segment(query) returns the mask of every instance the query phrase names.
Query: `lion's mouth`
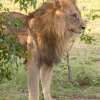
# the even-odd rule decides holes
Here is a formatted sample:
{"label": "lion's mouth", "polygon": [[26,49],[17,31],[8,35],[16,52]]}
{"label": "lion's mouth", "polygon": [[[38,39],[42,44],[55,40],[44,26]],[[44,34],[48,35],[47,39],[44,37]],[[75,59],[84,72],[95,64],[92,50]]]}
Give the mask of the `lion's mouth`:
{"label": "lion's mouth", "polygon": [[70,32],[74,34],[81,34],[83,32],[80,30],[69,29],[69,33]]}

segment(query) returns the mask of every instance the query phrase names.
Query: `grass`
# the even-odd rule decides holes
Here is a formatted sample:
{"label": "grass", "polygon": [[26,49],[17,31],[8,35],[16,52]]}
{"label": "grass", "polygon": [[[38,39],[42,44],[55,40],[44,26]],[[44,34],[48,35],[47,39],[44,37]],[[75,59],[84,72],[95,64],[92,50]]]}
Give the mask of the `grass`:
{"label": "grass", "polygon": [[[72,69],[72,73],[74,84],[69,83],[67,78],[68,74],[66,63],[66,60],[63,60],[59,65],[55,65],[54,70],[53,80],[52,85],[52,96],[58,100],[100,100],[100,17],[96,17],[100,15],[100,1],[98,0],[78,0],[78,5],[82,12],[82,16],[87,20],[88,20],[87,30],[89,29],[90,31],[86,31],[89,35],[94,36],[94,38],[97,40],[91,44],[85,44],[82,42],[80,42],[79,37],[76,41],[71,51],[70,52],[70,62]],[[26,73],[24,69],[24,66],[22,66],[16,74],[16,75],[13,80],[4,82],[0,84],[0,100],[28,100],[27,97],[27,84]],[[43,96],[41,94],[41,100],[43,100]],[[16,9],[16,7],[12,7],[14,8],[15,11]],[[8,7],[12,9],[12,8],[8,6]],[[93,17],[96,16],[95,18]]]}

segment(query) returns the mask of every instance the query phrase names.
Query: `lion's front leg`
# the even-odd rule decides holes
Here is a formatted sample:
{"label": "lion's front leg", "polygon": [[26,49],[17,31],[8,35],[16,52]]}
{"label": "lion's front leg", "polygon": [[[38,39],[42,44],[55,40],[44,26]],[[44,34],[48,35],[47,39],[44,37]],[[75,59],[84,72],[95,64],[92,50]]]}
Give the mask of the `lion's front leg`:
{"label": "lion's front leg", "polygon": [[40,75],[42,86],[44,97],[45,100],[53,100],[51,96],[50,89],[51,82],[52,74],[52,66],[48,66],[44,65],[45,66],[41,66],[40,73]]}
{"label": "lion's front leg", "polygon": [[28,82],[28,86],[29,100],[39,100],[39,75],[40,71],[39,70],[39,66],[37,64],[37,52],[36,47],[33,46],[33,41],[30,35],[29,34],[27,41],[27,48],[30,53],[31,53],[31,57],[28,59],[27,64],[27,70]]}
{"label": "lion's front leg", "polygon": [[28,73],[27,71],[28,75],[28,90],[29,96],[29,100],[39,100],[39,69],[33,60],[32,58],[32,60],[28,62]]}

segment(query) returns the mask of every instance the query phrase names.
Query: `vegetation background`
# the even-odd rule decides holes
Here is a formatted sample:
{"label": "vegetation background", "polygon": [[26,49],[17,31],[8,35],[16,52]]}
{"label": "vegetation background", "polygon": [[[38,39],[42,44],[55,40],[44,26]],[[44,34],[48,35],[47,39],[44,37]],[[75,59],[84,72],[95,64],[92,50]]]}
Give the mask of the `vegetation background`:
{"label": "vegetation background", "polygon": [[[58,100],[100,100],[100,0],[76,0],[78,1],[77,4],[82,12],[82,15],[87,22],[87,28],[83,37],[79,38],[76,39],[75,44],[74,44],[72,49],[70,52],[70,63],[72,70],[72,78],[73,82],[71,84],[68,80],[67,75],[68,77],[67,63],[66,58],[62,60],[62,62],[54,67],[54,72],[52,84],[52,96]],[[5,79],[1,81],[0,82],[0,100],[28,100],[27,95],[27,79],[26,74],[25,67],[23,64],[23,59],[22,59],[16,58],[16,59],[12,61],[6,66],[12,66],[14,67],[10,67],[13,73],[10,80]],[[0,4],[1,2],[5,8],[9,8],[10,11],[19,11],[26,14],[26,9],[20,11],[20,8],[18,3],[16,4],[11,0],[0,0]],[[84,39],[87,40],[91,39],[87,36],[89,35],[90,37],[94,36],[92,37],[96,40],[91,43],[91,44],[87,42],[85,44],[83,41],[79,41]],[[43,1],[39,0],[37,7],[43,3],[41,2]],[[32,11],[32,9],[34,8],[30,7],[29,8],[27,11],[28,12]],[[45,100],[43,98],[42,92],[41,95],[41,100]],[[17,71],[15,70],[16,66],[21,66],[17,68]],[[17,59],[17,63],[16,65],[15,61]],[[25,0],[18,0],[20,1],[24,1]],[[1,54],[0,56],[1,58]]]}

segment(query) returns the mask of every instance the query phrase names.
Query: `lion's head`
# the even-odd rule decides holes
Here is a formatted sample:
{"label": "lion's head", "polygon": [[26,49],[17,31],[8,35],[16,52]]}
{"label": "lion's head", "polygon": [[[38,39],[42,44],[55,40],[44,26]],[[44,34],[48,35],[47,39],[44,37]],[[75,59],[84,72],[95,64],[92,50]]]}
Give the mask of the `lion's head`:
{"label": "lion's head", "polygon": [[[76,0],[55,0],[49,3],[44,4],[44,5],[34,12],[28,15],[31,16],[34,20],[34,27],[36,29],[35,27],[39,27],[38,28],[38,31],[42,32],[41,31],[47,32],[49,31],[53,33],[53,32],[55,33],[59,33],[59,35],[62,34],[68,37],[69,36],[67,35],[72,36],[75,34],[79,34],[81,33],[81,29],[82,30],[85,28],[83,20],[82,20],[80,12],[77,6],[76,5]],[[32,23],[33,25],[33,22]]]}
{"label": "lion's head", "polygon": [[85,28],[83,20],[82,20],[80,12],[77,6],[76,5],[76,0],[56,0],[56,6],[57,8],[55,12],[55,19],[57,23],[55,23],[56,26],[55,27],[57,28],[57,24],[59,24],[61,25],[58,25],[58,29],[57,30],[61,29],[61,27],[63,32],[65,35],[69,35],[68,34],[72,36],[72,35],[76,34],[80,34],[81,33],[81,29],[82,30]]}

